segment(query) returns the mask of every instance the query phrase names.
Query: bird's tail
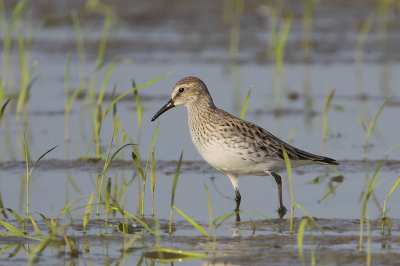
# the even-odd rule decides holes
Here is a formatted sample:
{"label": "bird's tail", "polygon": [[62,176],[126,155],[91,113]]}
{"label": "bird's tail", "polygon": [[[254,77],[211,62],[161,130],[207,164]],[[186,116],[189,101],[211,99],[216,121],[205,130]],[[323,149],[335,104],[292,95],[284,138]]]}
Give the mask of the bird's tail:
{"label": "bird's tail", "polygon": [[334,159],[326,157],[320,156],[320,158],[315,159],[312,161],[320,162],[332,165],[339,165],[339,163]]}

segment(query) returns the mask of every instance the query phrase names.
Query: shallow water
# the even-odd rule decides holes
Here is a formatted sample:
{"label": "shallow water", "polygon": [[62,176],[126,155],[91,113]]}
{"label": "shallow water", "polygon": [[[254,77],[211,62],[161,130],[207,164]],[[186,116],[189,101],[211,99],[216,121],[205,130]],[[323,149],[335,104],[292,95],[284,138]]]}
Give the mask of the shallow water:
{"label": "shallow water", "polygon": [[[400,58],[398,17],[390,12],[385,31],[372,28],[364,47],[363,61],[355,63],[358,38],[364,22],[375,10],[375,1],[354,1],[345,5],[326,0],[316,6],[310,38],[313,44],[312,54],[307,57],[299,47],[303,37],[301,4],[290,4],[284,8],[294,16],[287,46],[282,74],[276,75],[274,61],[268,48],[270,19],[266,13],[273,5],[250,1],[246,3],[241,23],[240,55],[237,59],[229,50],[231,26],[223,20],[223,5],[213,1],[207,1],[200,5],[185,1],[166,7],[163,1],[149,1],[133,4],[122,1],[108,3],[119,17],[118,23],[113,25],[107,43],[106,60],[116,57],[133,60],[133,63],[117,63],[108,83],[104,99],[103,110],[111,101],[114,84],[118,95],[132,88],[132,78],[139,85],[167,73],[171,74],[139,91],[143,112],[142,128],[138,129],[135,98],[131,95],[118,103],[117,114],[125,130],[138,146],[144,166],[157,123],[159,128],[155,144],[156,176],[154,205],[156,217],[161,221],[161,246],[204,254],[216,247],[210,258],[184,261],[185,264],[264,264],[266,260],[273,264],[300,264],[296,236],[289,233],[289,212],[283,220],[277,219],[277,191],[275,182],[269,177],[244,177],[240,179],[242,223],[235,223],[232,215],[217,230],[215,243],[195,230],[178,212],[174,213],[174,234],[168,235],[167,230],[170,214],[171,189],[179,155],[183,150],[183,160],[175,197],[175,206],[205,228],[209,226],[209,209],[205,185],[209,189],[214,219],[232,212],[234,204],[232,187],[227,177],[207,165],[193,147],[187,126],[187,116],[184,106],[169,111],[151,124],[150,119],[159,108],[169,100],[172,87],[183,76],[196,75],[206,82],[217,106],[239,116],[248,91],[253,88],[244,119],[257,123],[287,142],[293,134],[293,144],[303,149],[338,159],[340,176],[327,166],[296,167],[293,172],[294,200],[319,222],[324,231],[324,236],[313,226],[312,243],[307,229],[305,233],[305,257],[308,264],[314,248],[317,264],[365,264],[367,254],[358,251],[359,225],[363,193],[382,159],[384,160],[369,201],[368,215],[371,219],[371,256],[374,264],[395,264],[399,258],[399,227],[400,209],[394,204],[400,200],[400,194],[396,189],[387,203],[387,215],[393,219],[392,235],[381,235],[380,220],[384,200],[400,174],[400,149],[385,153],[400,141],[399,112]],[[72,105],[69,130],[72,140],[65,142],[64,86],[67,53],[71,51],[70,93],[78,86],[82,72],[76,52],[75,34],[69,16],[71,9],[84,9],[80,1],[54,2],[43,1],[38,4],[27,4],[35,24],[46,15],[44,26],[34,32],[31,59],[39,61],[34,74],[39,75],[31,90],[23,119],[25,128],[16,123],[15,98],[10,102],[0,130],[0,198],[3,206],[23,216],[26,210],[25,163],[23,153],[23,130],[27,136],[31,162],[53,146],[59,146],[42,160],[34,170],[30,186],[30,210],[48,217],[57,216],[69,202],[85,195],[74,207],[85,206],[103,171],[104,161],[81,159],[86,153],[92,134],[93,122],[90,102],[82,93]],[[136,234],[140,236],[128,253],[121,252],[124,235],[114,229],[122,221],[121,214],[111,218],[109,228],[104,224],[105,214],[102,207],[99,221],[92,212],[86,235],[81,231],[85,208],[80,208],[61,218],[59,224],[68,224],[66,235],[77,241],[81,253],[73,259],[64,243],[45,249],[37,264],[108,264],[151,262],[143,255],[156,245],[156,239],[140,227]],[[126,147],[122,157],[112,163],[105,176],[118,191],[125,187],[124,210],[136,215],[142,184],[131,158],[132,147]],[[88,13],[82,23],[85,47],[87,77],[92,77],[103,24],[103,16]],[[37,245],[37,241],[15,236],[0,236],[0,264],[26,264],[29,256],[25,250]],[[16,47],[10,54],[7,94],[15,93],[19,85],[19,56]],[[367,161],[363,159],[366,132],[360,122],[360,115],[368,124],[388,97],[392,97],[379,116],[368,146]],[[112,135],[112,113],[103,122],[100,138],[102,154],[106,154]],[[328,115],[328,139],[323,141],[322,120],[326,96],[332,89],[336,90]],[[151,189],[147,184],[143,211],[150,225],[155,226],[151,216]],[[284,171],[284,204],[290,209],[290,196],[287,175]],[[9,224],[20,227],[10,212],[5,211],[0,217]],[[297,207],[294,214],[296,230],[305,214]],[[33,214],[41,231],[46,232],[46,224],[38,214]],[[100,87],[109,65],[98,73]],[[274,84],[280,81],[279,96],[274,90]],[[29,235],[36,235],[33,227],[28,225]],[[8,15],[12,3],[6,2]],[[9,233],[1,225],[0,232]],[[378,14],[377,26],[382,23]],[[122,145],[119,137],[116,146]]]}

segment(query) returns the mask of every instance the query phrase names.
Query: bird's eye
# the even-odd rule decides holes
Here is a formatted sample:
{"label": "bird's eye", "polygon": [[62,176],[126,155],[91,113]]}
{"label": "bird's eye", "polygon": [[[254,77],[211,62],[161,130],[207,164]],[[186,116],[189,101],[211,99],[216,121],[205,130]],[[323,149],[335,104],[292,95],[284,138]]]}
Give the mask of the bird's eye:
{"label": "bird's eye", "polygon": [[184,88],[182,86],[180,89],[179,87],[179,91],[181,94],[184,90]]}

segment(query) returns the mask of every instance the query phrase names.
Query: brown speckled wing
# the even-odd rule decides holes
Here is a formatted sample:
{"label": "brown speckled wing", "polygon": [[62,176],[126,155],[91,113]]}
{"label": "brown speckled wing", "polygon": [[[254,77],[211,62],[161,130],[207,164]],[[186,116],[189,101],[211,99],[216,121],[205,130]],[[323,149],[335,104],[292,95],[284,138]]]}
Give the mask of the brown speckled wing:
{"label": "brown speckled wing", "polygon": [[268,157],[280,159],[284,160],[282,146],[286,149],[288,155],[291,160],[308,160],[331,164],[338,164],[335,160],[327,157],[317,155],[298,149],[276,137],[266,130],[250,122],[238,118],[226,112],[221,110],[223,112],[224,122],[220,123],[222,130],[231,131],[230,135],[240,141],[240,139],[245,139],[244,143],[252,143],[254,152],[257,153],[261,153],[264,157]]}

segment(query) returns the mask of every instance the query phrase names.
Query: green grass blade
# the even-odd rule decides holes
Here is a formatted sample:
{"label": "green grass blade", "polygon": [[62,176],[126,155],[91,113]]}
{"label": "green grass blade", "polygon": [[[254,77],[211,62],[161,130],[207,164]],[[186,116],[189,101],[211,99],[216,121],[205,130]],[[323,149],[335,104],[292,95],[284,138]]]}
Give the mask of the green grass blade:
{"label": "green grass blade", "polygon": [[66,110],[69,114],[72,104],[78,95],[83,89],[83,85],[81,83],[74,91],[68,101],[66,106]]}
{"label": "green grass blade", "polygon": [[289,143],[292,144],[293,144],[295,134],[297,133],[298,127],[296,127],[298,126],[294,127],[291,131],[289,138]]}
{"label": "green grass blade", "polygon": [[30,198],[30,183],[29,164],[29,155],[28,146],[27,144],[25,132],[24,133],[24,153],[25,157],[26,175],[26,196],[27,194],[26,203],[26,215],[29,216]]}
{"label": "green grass blade", "polygon": [[303,249],[303,245],[304,231],[306,224],[307,226],[308,221],[307,219],[303,219],[299,226],[298,231],[297,239],[297,243],[299,255],[302,265],[305,265]]}
{"label": "green grass blade", "polygon": [[210,229],[214,224],[213,223],[213,214],[212,203],[210,193],[207,185],[204,182],[204,186],[207,196],[208,205],[209,213],[209,225]]}
{"label": "green grass blade", "polygon": [[155,131],[153,135],[152,141],[150,147],[147,160],[145,171],[145,176],[147,176],[148,167],[150,162],[150,157],[152,153],[153,148],[155,143],[156,137],[158,133],[159,127],[159,122],[156,127]]}
{"label": "green grass blade", "polygon": [[[363,228],[365,216],[366,213],[368,208],[368,201],[371,194],[377,177],[383,163],[383,161],[380,161],[378,166],[376,170],[372,179],[369,184],[366,192],[364,198],[361,214],[360,223],[360,230],[359,247],[359,251],[362,251],[363,249]],[[367,216],[367,220],[369,219]]]}
{"label": "green grass blade", "polygon": [[243,107],[240,118],[243,119],[244,116],[247,109],[248,104],[249,100],[252,90],[252,89],[251,87],[248,93]]}
{"label": "green grass blade", "polygon": [[45,156],[58,147],[58,146],[59,145],[55,146],[50,149],[41,155],[35,162],[31,168],[29,175],[31,175],[33,171],[37,165]]}
{"label": "green grass blade", "polygon": [[169,75],[171,73],[167,73],[154,79],[147,82],[135,88],[129,90],[123,93],[114,99],[108,106],[103,114],[103,118],[104,118],[117,102],[128,95],[132,93],[136,90],[138,90],[151,84],[156,82],[165,77]]}
{"label": "green grass blade", "polygon": [[122,208],[113,206],[112,209],[114,209],[118,211],[123,214],[123,215],[128,217],[132,219],[140,224],[150,233],[154,235],[156,234],[154,230],[149,227],[149,225],[139,218],[134,215],[133,215],[126,211],[121,209]]}
{"label": "green grass blade", "polygon": [[160,247],[160,248],[153,249],[145,251],[143,254],[146,258],[157,261],[161,263],[172,263],[175,261],[192,260],[209,258],[209,256],[204,254],[190,252],[186,252],[186,251],[167,248]]}
{"label": "green grass blade", "polygon": [[[233,213],[228,213],[219,217],[217,217],[217,218],[213,220],[213,224],[218,225],[216,224],[224,221],[227,219],[228,219],[236,214],[235,212],[231,212]],[[240,212],[242,212],[241,210]]]}
{"label": "green grass blade", "polygon": [[332,99],[335,93],[335,89],[332,89],[332,90],[326,98],[325,100],[325,104],[323,116],[323,140],[325,141],[327,140],[328,130],[328,113]]}
{"label": "green grass blade", "polygon": [[7,212],[8,210],[14,217],[18,222],[22,228],[23,231],[26,232],[24,219],[23,219],[13,210],[9,208],[7,208]]}
{"label": "green grass blade", "polygon": [[98,98],[98,105],[101,105],[103,101],[105,90],[108,83],[110,77],[113,71],[116,64],[116,60],[113,60],[113,61],[108,70],[102,84]]}
{"label": "green grass blade", "polygon": [[185,213],[175,206],[173,206],[173,209],[177,210],[184,218],[192,224],[194,228],[198,230],[199,232],[205,236],[209,236],[209,233],[202,227],[192,219],[185,214]]}
{"label": "green grass blade", "polygon": [[99,47],[98,54],[96,61],[96,69],[99,69],[103,61],[104,56],[106,48],[106,43],[109,30],[109,29],[111,25],[111,19],[110,15],[107,14],[105,18],[103,29],[102,36]]}
{"label": "green grass blade", "polygon": [[[66,68],[65,73],[65,87],[64,91],[65,103],[69,102],[68,101],[69,95],[69,87],[70,69],[70,63],[71,57],[70,53],[68,53],[67,58]],[[65,104],[66,106],[68,105],[66,104]]]}
{"label": "green grass blade", "polygon": [[363,128],[366,133],[367,131],[367,127],[365,121],[362,117],[361,115],[358,116],[359,118],[360,123]]}
{"label": "green grass blade", "polygon": [[295,203],[295,206],[302,210],[303,212],[311,222],[313,222],[314,225],[320,230],[322,234],[324,234],[324,230],[322,228],[315,220],[301,205],[297,203]]}
{"label": "green grass blade", "polygon": [[94,197],[94,193],[91,193],[91,195],[89,199],[87,206],[86,204],[83,220],[83,230],[84,234],[86,232],[86,228],[89,222],[89,218],[91,211],[92,204]]}
{"label": "green grass blade", "polygon": [[116,150],[107,161],[104,166],[103,171],[103,173],[105,173],[109,167],[116,155],[120,152],[125,148],[128,146],[132,146],[137,144],[129,143],[127,144],[125,144]]}
{"label": "green grass blade", "polygon": [[336,173],[341,176],[343,176],[334,166],[330,165],[327,166],[330,168]]}
{"label": "green grass blade", "polygon": [[23,237],[27,236],[21,231],[15,227],[1,220],[0,219],[0,224],[3,225],[6,229],[12,233],[12,235],[19,236],[25,236]]}
{"label": "green grass blade", "polygon": [[132,152],[131,155],[136,167],[137,167],[138,170],[143,182],[145,182],[146,178],[146,176],[144,172],[141,164],[140,157],[134,152]]}
{"label": "green grass blade", "polygon": [[136,84],[134,80],[132,80],[132,86],[135,90],[134,91],[134,95],[136,103],[137,118],[138,126],[138,130],[140,131],[142,124],[142,115],[143,109],[140,102],[140,99],[137,87],[136,88]]}
{"label": "green grass blade", "polygon": [[40,230],[32,216],[29,217],[29,218],[35,231],[37,235],[42,235],[41,230]]}
{"label": "green grass blade", "polygon": [[291,16],[286,19],[284,23],[282,32],[279,37],[276,38],[275,47],[276,68],[277,73],[279,74],[281,73],[283,58],[284,58],[286,43],[287,45],[287,40],[290,30],[292,20]]}
{"label": "green grass blade", "polygon": [[[396,144],[391,147],[384,153],[383,157],[385,157],[394,150],[398,148],[400,148],[400,143],[398,143]],[[1,122],[0,124],[1,126]]]}
{"label": "green grass blade", "polygon": [[3,117],[4,115],[5,109],[9,103],[10,101],[10,99],[8,99],[2,106],[0,110],[0,125],[1,127]]}
{"label": "green grass blade", "polygon": [[399,177],[391,188],[388,194],[385,199],[383,208],[382,217],[382,218],[386,216],[386,208],[387,202],[389,198],[394,191],[397,187],[400,181],[400,177]]}
{"label": "green grass blade", "polygon": [[80,83],[83,84],[85,83],[86,75],[86,69],[84,43],[82,35],[82,32],[80,24],[78,15],[76,10],[71,11],[71,17],[73,24],[77,46],[77,50],[79,61],[79,71]]}
{"label": "green grass blade", "polygon": [[77,203],[78,202],[87,197],[87,195],[82,195],[84,196],[81,196],[65,205],[63,209],[61,211],[57,218],[57,219],[61,217],[61,216],[65,214],[70,213],[71,207]]}
{"label": "green grass blade", "polygon": [[171,235],[172,231],[172,226],[173,210],[175,195],[178,179],[182,162],[183,155],[183,151],[181,151],[180,157],[178,162],[173,181],[172,191],[171,198],[171,206],[170,217],[169,232]]}
{"label": "green grass blade", "polygon": [[151,172],[151,182],[152,200],[152,216],[154,216],[154,202],[155,184],[155,174],[156,170],[155,163],[155,153],[153,150],[151,158],[151,168],[150,166]]}
{"label": "green grass blade", "polygon": [[39,214],[44,222],[45,222],[47,226],[49,231],[51,232],[52,231],[52,227],[50,222],[48,218],[43,215],[44,214],[39,213]]}
{"label": "green grass blade", "polygon": [[364,159],[366,159],[367,155],[368,146],[371,135],[374,128],[377,120],[379,116],[383,109],[389,101],[392,98],[389,98],[381,105],[372,121],[370,122],[366,135],[365,140],[365,144]]}

